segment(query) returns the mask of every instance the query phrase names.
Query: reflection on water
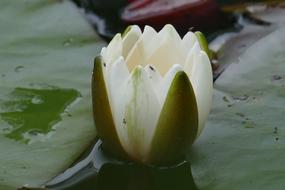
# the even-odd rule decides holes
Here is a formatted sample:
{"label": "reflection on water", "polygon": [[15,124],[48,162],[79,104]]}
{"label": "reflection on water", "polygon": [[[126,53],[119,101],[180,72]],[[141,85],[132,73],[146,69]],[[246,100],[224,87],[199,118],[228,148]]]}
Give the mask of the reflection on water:
{"label": "reflection on water", "polygon": [[194,182],[191,171],[191,166],[189,162],[183,162],[177,166],[160,168],[141,165],[133,163],[127,163],[120,161],[114,160],[102,152],[101,147],[101,143],[99,140],[90,154],[83,160],[71,168],[48,183],[47,182],[46,188],[52,190],[114,190],[118,189],[123,190],[191,190],[198,190]]}
{"label": "reflection on water", "polygon": [[0,134],[4,133],[6,137],[15,140],[27,143],[34,138],[43,138],[47,134],[53,130],[52,128],[55,124],[61,120],[61,115],[69,104],[71,104],[74,100],[80,96],[79,92],[73,89],[63,89],[52,87],[54,88],[42,89],[15,88],[8,96],[7,100],[0,100],[0,118],[6,122],[9,126],[8,131],[6,126],[6,132],[0,130]]}

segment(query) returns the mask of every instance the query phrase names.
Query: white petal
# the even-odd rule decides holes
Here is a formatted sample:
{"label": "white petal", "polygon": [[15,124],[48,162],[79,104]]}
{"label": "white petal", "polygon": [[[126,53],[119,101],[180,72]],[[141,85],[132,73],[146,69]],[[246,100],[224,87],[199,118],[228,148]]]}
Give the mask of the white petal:
{"label": "white petal", "polygon": [[122,94],[119,98],[120,100],[116,106],[115,114],[116,112],[115,121],[116,126],[119,136],[120,140],[124,148],[130,156],[131,155],[134,159],[142,160],[146,159],[148,153],[150,148],[150,145],[161,109],[161,107],[151,86],[150,81],[148,75],[141,66],[138,66],[131,74],[124,88],[122,88]]}
{"label": "white petal", "polygon": [[189,50],[191,50],[196,42],[198,42],[197,39],[196,35],[192,32],[187,32],[187,34],[183,37],[182,42],[183,53],[184,53],[186,57],[189,52]]}
{"label": "white petal", "polygon": [[[155,67],[155,66],[150,65],[146,65],[144,68],[144,69],[148,75],[150,82],[151,85],[156,94],[158,100],[160,97],[160,93],[161,95],[160,89],[161,89],[160,87],[162,83],[162,77],[159,72]],[[163,103],[161,102],[160,102],[161,104]]]}
{"label": "white petal", "polygon": [[[147,46],[147,54],[146,56],[148,60],[152,55],[153,55],[155,51],[161,47],[166,39],[171,40],[172,43],[176,45],[174,46],[179,46],[179,43],[181,43],[181,39],[179,35],[173,26],[169,24],[168,24],[164,26],[154,38],[152,41],[148,41]],[[174,49],[173,46],[172,48]]]}
{"label": "white petal", "polygon": [[158,34],[156,39],[151,42],[150,50],[148,55],[147,56],[147,61],[150,65],[154,65],[160,72],[163,75],[170,69],[172,65],[176,64],[180,64],[184,62],[183,57],[183,55],[181,45],[181,39],[180,37],[172,25],[166,25]]}
{"label": "white petal", "polygon": [[122,54],[124,58],[126,58],[136,42],[137,42],[142,33],[140,29],[137,25],[128,26],[130,27],[130,29],[123,38],[123,52]]}
{"label": "white petal", "polygon": [[178,71],[182,71],[182,69],[181,65],[177,64],[176,64],[174,65],[173,65],[163,78],[163,80],[161,84],[160,91],[160,97],[159,99],[162,105],[163,105],[167,94],[174,77]]}
{"label": "white petal", "polygon": [[102,58],[106,57],[106,53],[107,49],[108,48],[104,47],[101,49],[100,56],[101,54]]}
{"label": "white petal", "polygon": [[113,63],[111,67],[108,81],[108,86],[110,94],[111,100],[111,107],[113,107],[113,103],[115,106],[119,100],[120,102],[120,93],[122,93],[122,88],[126,82],[129,76],[129,72],[125,62],[122,56],[114,63]]}
{"label": "white petal", "polygon": [[181,42],[181,38],[176,30],[172,25],[168,24],[166,25],[165,25],[161,31],[163,33],[169,34],[171,38],[171,40],[172,38],[174,42],[178,44],[179,43]]}
{"label": "white petal", "polygon": [[147,42],[152,41],[154,37],[157,33],[156,32],[152,27],[146,26],[143,33],[130,51],[126,59],[127,67],[128,65],[129,70],[132,70],[138,65],[146,66],[146,56],[147,52],[145,51],[148,51]]}
{"label": "white petal", "polygon": [[122,50],[123,46],[122,45],[122,41],[121,34],[116,34],[118,35],[115,35],[107,47],[108,48],[103,48],[101,51],[101,55],[103,58],[103,60],[107,65],[112,63],[117,60],[121,55],[122,57]]}
{"label": "white petal", "polygon": [[199,53],[194,56],[194,60],[193,64],[192,73],[190,76],[190,80],[193,86],[197,102],[199,117],[198,123],[199,123],[198,133],[197,137],[200,134],[203,129],[209,113],[210,111],[211,106],[212,102],[213,86],[213,81],[211,64],[207,55],[204,51],[200,51]]}
{"label": "white petal", "polygon": [[187,74],[190,79],[190,75],[191,76],[193,72],[192,67],[193,69],[194,56],[198,54],[201,50],[200,46],[198,41],[196,41],[192,48],[188,53],[186,60],[183,66],[183,69]]}

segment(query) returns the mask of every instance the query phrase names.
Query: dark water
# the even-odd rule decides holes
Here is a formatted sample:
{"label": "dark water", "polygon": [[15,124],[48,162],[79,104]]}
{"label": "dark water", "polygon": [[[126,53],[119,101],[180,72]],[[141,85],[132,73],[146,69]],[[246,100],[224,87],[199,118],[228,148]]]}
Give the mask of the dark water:
{"label": "dark water", "polygon": [[[127,26],[128,25],[121,20],[121,12],[128,4],[127,0],[73,0],[78,6],[84,10],[86,16],[89,21],[94,27],[98,33],[103,38],[108,41],[112,39],[113,36],[117,33],[122,33]],[[193,29],[196,30],[195,28],[199,28],[207,37],[209,41],[218,35],[227,31],[236,31],[240,30],[240,26],[237,25],[237,15],[220,12],[216,14],[221,14],[220,21],[210,27],[201,27],[197,26]],[[189,30],[189,28],[193,28],[193,26],[183,25],[182,26],[177,28],[177,29],[181,36],[184,36],[185,32]],[[220,5],[224,5],[226,3],[217,1]],[[169,24],[169,21],[165,20],[165,24]],[[209,19],[209,26],[211,22],[211,19]]]}

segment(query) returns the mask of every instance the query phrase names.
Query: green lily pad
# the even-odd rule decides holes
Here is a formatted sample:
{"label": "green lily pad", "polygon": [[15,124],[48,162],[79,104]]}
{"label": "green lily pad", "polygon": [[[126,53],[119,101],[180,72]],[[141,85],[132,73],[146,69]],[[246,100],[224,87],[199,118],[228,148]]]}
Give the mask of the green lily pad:
{"label": "green lily pad", "polygon": [[95,138],[96,132],[93,124],[91,94],[91,76],[94,56],[99,52],[104,43],[97,36],[91,27],[85,20],[75,5],[68,1],[46,0],[34,0],[18,1],[2,0],[0,6],[0,97],[0,189],[7,190],[13,190],[25,185],[36,187],[40,186],[67,168],[76,160]]}
{"label": "green lily pad", "polygon": [[229,65],[216,82],[213,104],[212,110],[206,127],[199,139],[194,144],[189,155],[192,165],[193,175],[200,190],[239,190],[244,189],[257,190],[265,190],[269,189],[280,190],[284,189],[285,183],[285,167],[284,163],[285,151],[285,130],[284,126],[285,120],[285,63],[285,27],[275,30],[252,44],[238,57]]}

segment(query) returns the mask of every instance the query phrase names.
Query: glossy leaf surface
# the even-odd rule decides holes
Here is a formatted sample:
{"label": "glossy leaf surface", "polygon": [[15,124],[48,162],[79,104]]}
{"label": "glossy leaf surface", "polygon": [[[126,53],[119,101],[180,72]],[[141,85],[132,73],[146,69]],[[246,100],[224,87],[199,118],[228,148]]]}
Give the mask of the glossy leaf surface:
{"label": "glossy leaf surface", "polygon": [[18,1],[2,0],[0,4],[0,132],[0,189],[7,190],[13,190],[25,185],[37,187],[49,180],[72,164],[90,144],[96,135],[92,115],[91,86],[92,62],[93,58],[104,44],[96,35],[75,6],[69,1],[38,0]]}
{"label": "glossy leaf surface", "polygon": [[216,82],[213,105],[209,120],[200,138],[194,144],[189,155],[192,165],[194,178],[195,178],[199,189],[212,190],[231,189],[235,190],[246,189],[257,189],[261,190],[272,189],[281,190],[284,186],[285,168],[283,163],[285,143],[284,139],[285,89],[284,73],[285,69],[285,35],[284,37],[285,27],[276,30],[250,45],[232,64],[228,66],[224,72]]}

